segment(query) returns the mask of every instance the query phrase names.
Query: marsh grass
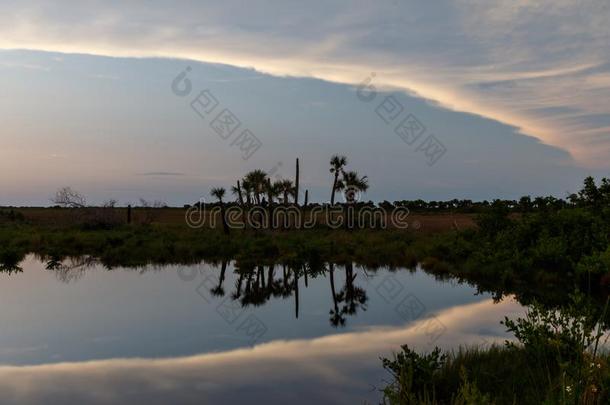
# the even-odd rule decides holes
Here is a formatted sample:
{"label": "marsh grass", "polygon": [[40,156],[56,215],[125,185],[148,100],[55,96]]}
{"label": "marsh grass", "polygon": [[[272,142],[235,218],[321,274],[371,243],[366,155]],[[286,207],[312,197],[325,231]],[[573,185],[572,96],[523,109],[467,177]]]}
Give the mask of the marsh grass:
{"label": "marsh grass", "polygon": [[393,230],[362,230],[355,232],[320,229],[293,231],[262,231],[242,230],[226,236],[221,230],[193,229],[183,225],[162,224],[117,226],[110,229],[92,229],[85,227],[64,227],[33,225],[25,223],[13,223],[9,225],[0,225],[0,257],[24,257],[28,252],[44,256],[64,257],[85,255],[97,257],[107,267],[124,266],[135,266],[149,264],[191,264],[203,260],[238,259],[245,258],[265,264],[309,256],[312,252],[328,261],[340,262],[351,261],[372,267],[387,266],[403,266],[412,267],[423,257],[426,244],[414,243],[417,238],[405,231]]}
{"label": "marsh grass", "polygon": [[580,405],[607,404],[610,400],[610,357],[607,352],[600,352],[603,337],[601,321],[606,317],[607,304],[601,312],[581,294],[573,294],[571,303],[559,309],[548,309],[538,304],[530,306],[526,317],[515,320],[505,319],[504,323],[509,331],[515,335],[516,341],[507,341],[504,346],[493,345],[487,348],[463,348],[446,353],[437,348],[430,353],[418,354],[405,345],[393,359],[383,359],[383,366],[391,373],[392,381],[383,389],[384,403],[391,405],[420,404],[508,405],[517,404],[569,404]]}

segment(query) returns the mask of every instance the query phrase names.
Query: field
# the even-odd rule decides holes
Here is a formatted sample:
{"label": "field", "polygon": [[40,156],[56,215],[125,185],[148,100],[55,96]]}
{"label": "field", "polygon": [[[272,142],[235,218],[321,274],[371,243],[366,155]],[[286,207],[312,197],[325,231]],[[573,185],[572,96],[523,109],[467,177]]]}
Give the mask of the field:
{"label": "field", "polygon": [[[475,226],[475,214],[455,213],[434,213],[430,214],[410,213],[407,220],[409,230],[429,234],[453,230],[469,229]],[[4,210],[11,210],[23,215],[26,222],[36,225],[53,226],[68,226],[74,223],[77,218],[86,212],[95,209],[75,209],[27,207],[23,208],[5,208]],[[133,224],[138,224],[148,222],[163,225],[186,225],[185,217],[187,210],[183,208],[142,208],[133,208],[132,218]],[[110,215],[126,222],[127,214],[127,208],[112,208]],[[220,224],[219,220],[213,221],[207,220],[203,227],[208,228],[210,223]],[[318,214],[320,224],[324,224],[323,214]]]}

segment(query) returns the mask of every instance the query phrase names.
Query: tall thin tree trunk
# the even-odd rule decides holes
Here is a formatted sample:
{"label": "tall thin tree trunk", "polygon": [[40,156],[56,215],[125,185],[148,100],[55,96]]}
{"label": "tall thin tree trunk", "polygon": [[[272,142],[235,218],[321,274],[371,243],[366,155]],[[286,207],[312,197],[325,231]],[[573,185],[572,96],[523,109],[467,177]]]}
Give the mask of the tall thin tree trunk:
{"label": "tall thin tree trunk", "polygon": [[224,282],[226,269],[227,267],[227,261],[225,260],[223,260],[221,264],[221,272],[219,278],[218,286],[217,286],[216,290],[220,291]]}
{"label": "tall thin tree trunk", "polygon": [[299,292],[298,277],[297,272],[298,271],[294,270],[294,278],[295,300],[295,314],[297,319],[298,319],[299,313]]}
{"label": "tall thin tree trunk", "polygon": [[305,209],[307,208],[308,202],[308,191],[307,189],[305,190],[304,203],[301,210],[299,211],[300,213],[300,228],[302,229],[304,228],[305,220]]}
{"label": "tall thin tree trunk", "polygon": [[225,207],[223,202],[221,201],[220,200],[221,216],[221,220],[223,228],[224,233],[228,235],[229,233],[229,228],[226,220],[225,213]]}
{"label": "tall thin tree trunk", "polygon": [[332,295],[334,308],[335,310],[335,314],[338,314],[338,305],[337,301],[335,285],[334,278],[334,264],[330,264],[329,266],[330,278],[331,291]]}
{"label": "tall thin tree trunk", "polygon": [[337,171],[335,171],[335,175],[332,188],[331,196],[331,200],[330,204],[333,205],[334,205],[335,198],[335,194],[338,180],[339,172]]}
{"label": "tall thin tree trunk", "polygon": [[244,224],[244,228],[248,227],[247,226],[247,222],[245,218],[245,209],[246,209],[244,205],[244,197],[243,197],[241,185],[239,180],[237,180],[237,187],[239,202],[241,210],[241,220]]}
{"label": "tall thin tree trunk", "polygon": [[274,265],[270,265],[269,267],[267,279],[267,289],[268,295],[271,295],[273,292],[274,285],[273,287],[274,279]]}
{"label": "tall thin tree trunk", "polygon": [[350,261],[345,264],[346,276],[346,284],[347,288],[346,289],[349,293],[352,297],[353,296],[355,276],[353,272],[353,263]]}
{"label": "tall thin tree trunk", "polygon": [[241,295],[241,294],[243,283],[244,274],[242,273],[240,273],[237,284],[236,289],[235,297],[236,299],[240,297]]}
{"label": "tall thin tree trunk", "polygon": [[261,286],[264,290],[265,286],[265,279],[264,268],[263,266],[259,266],[258,271],[260,276],[261,282]]}
{"label": "tall thin tree trunk", "polygon": [[283,281],[284,289],[287,289],[288,287],[288,281],[287,277],[288,277],[286,266],[287,265],[282,265],[283,277]]}
{"label": "tall thin tree trunk", "polygon": [[271,180],[267,178],[267,188],[268,206],[268,210],[267,229],[271,229],[273,225],[273,195],[271,185]]}
{"label": "tall thin tree trunk", "polygon": [[295,205],[299,206],[298,205],[299,195],[299,158],[296,158],[296,167],[295,186],[295,190],[294,199]]}
{"label": "tall thin tree trunk", "polygon": [[347,202],[344,206],[344,213],[345,229],[349,230],[353,230],[354,226],[353,221],[354,223],[354,217],[353,213],[354,209],[352,202]]}
{"label": "tall thin tree trunk", "polygon": [[243,207],[244,203],[244,201],[241,189],[240,181],[238,179],[237,182],[238,197],[240,205]]}

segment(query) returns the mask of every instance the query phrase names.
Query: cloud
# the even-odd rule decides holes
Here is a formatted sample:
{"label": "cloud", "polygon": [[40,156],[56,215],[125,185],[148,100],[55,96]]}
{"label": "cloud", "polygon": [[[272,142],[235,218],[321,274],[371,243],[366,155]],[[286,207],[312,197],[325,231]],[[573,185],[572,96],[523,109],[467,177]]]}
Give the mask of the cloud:
{"label": "cloud", "polygon": [[[438,2],[310,2],[300,5],[271,0],[257,7],[243,7],[241,2],[192,2],[177,8],[163,2],[122,4],[119,9],[100,1],[73,4],[67,9],[44,1],[8,2],[0,6],[0,47],[132,57],[173,57],[248,67],[273,75],[313,77],[340,83],[358,84],[373,71],[377,73],[376,84],[413,92],[454,110],[470,112],[513,125],[547,143],[569,150],[580,163],[592,167],[609,167],[610,137],[607,127],[586,116],[610,114],[610,65],[609,30],[610,8],[606,0],[550,0],[530,1],[442,0]],[[562,111],[579,110],[582,116]],[[542,112],[550,109],[557,113],[552,115]]]}
{"label": "cloud", "polygon": [[18,68],[31,70],[46,71],[50,71],[51,69],[50,67],[33,64],[22,63],[14,62],[0,62],[0,67],[7,68]]}
{"label": "cloud", "polygon": [[142,176],[184,176],[187,174],[180,172],[171,172],[161,171],[158,171],[154,172],[147,172],[139,174]]}

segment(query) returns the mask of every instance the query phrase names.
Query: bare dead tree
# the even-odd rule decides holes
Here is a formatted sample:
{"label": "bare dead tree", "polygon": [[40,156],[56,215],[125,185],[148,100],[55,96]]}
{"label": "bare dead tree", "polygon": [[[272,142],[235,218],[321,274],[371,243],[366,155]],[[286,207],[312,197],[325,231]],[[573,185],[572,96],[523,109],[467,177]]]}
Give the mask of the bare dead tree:
{"label": "bare dead tree", "polygon": [[82,208],[86,206],[86,199],[83,195],[69,187],[63,187],[58,190],[55,195],[51,200],[55,204],[67,208]]}
{"label": "bare dead tree", "polygon": [[113,199],[107,200],[99,206],[89,206],[85,197],[80,193],[70,187],[64,187],[59,189],[51,200],[55,204],[61,207],[73,209],[68,216],[72,223],[77,224],[91,228],[100,228],[107,229],[119,225],[120,221],[118,214],[115,209],[117,201]]}
{"label": "bare dead tree", "polygon": [[52,258],[47,262],[46,269],[49,270],[53,270],[58,280],[67,283],[74,281],[78,281],[85,273],[89,269],[98,264],[98,259],[91,256],[80,256],[78,257],[70,257],[65,260],[61,260],[60,258]]}

